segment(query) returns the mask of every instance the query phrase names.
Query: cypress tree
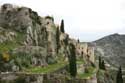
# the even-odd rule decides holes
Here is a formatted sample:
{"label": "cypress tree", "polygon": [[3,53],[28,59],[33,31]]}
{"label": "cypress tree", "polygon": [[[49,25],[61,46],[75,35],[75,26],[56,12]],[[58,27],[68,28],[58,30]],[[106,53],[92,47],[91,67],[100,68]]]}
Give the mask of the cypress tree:
{"label": "cypress tree", "polygon": [[104,59],[101,63],[101,69],[106,70],[105,65]]}
{"label": "cypress tree", "polygon": [[101,56],[99,56],[99,69],[103,68],[101,67],[102,65],[101,66],[102,63]]}
{"label": "cypress tree", "polygon": [[61,20],[61,24],[60,29],[62,33],[65,33],[64,26],[64,20]]}
{"label": "cypress tree", "polygon": [[80,40],[78,38],[77,42],[80,43]]}
{"label": "cypress tree", "polygon": [[56,38],[57,50],[57,54],[60,47],[60,43],[59,45],[60,40],[59,37],[60,39],[59,27],[57,27],[56,34]]}
{"label": "cypress tree", "polygon": [[120,65],[118,72],[117,71],[116,83],[123,83],[122,72],[121,66]]}
{"label": "cypress tree", "polygon": [[105,70],[106,68],[105,69],[105,64],[104,60],[101,59],[101,56],[99,56],[99,69],[101,69]]}
{"label": "cypress tree", "polygon": [[77,72],[76,59],[75,46],[72,44],[70,44],[70,50],[69,63],[69,70],[70,74],[72,77],[76,77]]}

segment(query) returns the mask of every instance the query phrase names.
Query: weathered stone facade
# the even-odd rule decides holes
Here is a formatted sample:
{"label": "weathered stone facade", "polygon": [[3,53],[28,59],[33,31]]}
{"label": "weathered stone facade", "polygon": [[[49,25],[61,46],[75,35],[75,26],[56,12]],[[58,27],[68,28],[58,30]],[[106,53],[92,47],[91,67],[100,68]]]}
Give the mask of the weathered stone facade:
{"label": "weathered stone facade", "polygon": [[94,63],[95,63],[94,49],[94,46],[89,44],[89,43],[86,42],[80,43],[78,41],[74,39],[70,39],[70,41],[69,42],[74,44],[76,49],[76,54],[77,58],[83,58],[83,60],[88,59],[90,59],[88,60]]}

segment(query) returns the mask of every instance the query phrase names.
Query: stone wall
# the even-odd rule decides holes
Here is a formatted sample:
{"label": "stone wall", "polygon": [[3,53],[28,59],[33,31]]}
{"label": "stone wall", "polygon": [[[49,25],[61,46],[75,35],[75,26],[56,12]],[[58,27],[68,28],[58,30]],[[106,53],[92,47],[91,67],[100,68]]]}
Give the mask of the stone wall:
{"label": "stone wall", "polygon": [[95,61],[94,48],[94,46],[89,44],[90,43],[84,42],[80,43],[76,40],[74,39],[70,39],[69,42],[74,44],[76,49],[76,55],[78,59],[81,58],[83,58],[83,60],[87,59],[92,62],[94,63]]}
{"label": "stone wall", "polygon": [[67,77],[67,76],[60,74],[56,75],[58,74],[30,74],[16,73],[9,73],[7,74],[0,74],[0,83],[97,83],[96,80],[94,81],[91,79],[72,79],[72,80],[68,78]]}
{"label": "stone wall", "polygon": [[94,63],[95,61],[94,48],[94,46],[87,45],[89,44],[87,43],[79,43],[76,45],[77,55],[83,58],[88,58],[89,60],[90,61]]}

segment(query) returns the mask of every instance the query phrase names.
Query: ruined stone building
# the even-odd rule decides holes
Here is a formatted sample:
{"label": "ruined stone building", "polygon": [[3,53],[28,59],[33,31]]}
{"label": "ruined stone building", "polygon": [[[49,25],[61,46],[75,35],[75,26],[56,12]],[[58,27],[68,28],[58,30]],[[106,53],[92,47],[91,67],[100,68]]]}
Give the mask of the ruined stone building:
{"label": "ruined stone building", "polygon": [[79,43],[77,42],[75,43],[76,47],[76,54],[78,58],[88,58],[89,60],[90,61],[94,63],[95,61],[94,50],[94,46],[89,44],[90,43],[83,42],[85,43]]}

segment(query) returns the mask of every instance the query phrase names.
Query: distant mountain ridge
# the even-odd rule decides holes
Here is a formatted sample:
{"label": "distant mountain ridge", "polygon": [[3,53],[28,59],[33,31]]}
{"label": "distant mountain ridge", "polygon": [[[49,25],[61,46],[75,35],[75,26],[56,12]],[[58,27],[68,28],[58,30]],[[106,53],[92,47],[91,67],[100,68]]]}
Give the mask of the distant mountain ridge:
{"label": "distant mountain ridge", "polygon": [[100,39],[93,42],[95,45],[95,55],[100,56],[101,54],[102,58],[103,56],[105,60],[111,65],[118,67],[120,65],[123,67],[125,67],[125,35],[123,35],[115,33],[116,34],[114,34],[107,36],[104,37]]}

